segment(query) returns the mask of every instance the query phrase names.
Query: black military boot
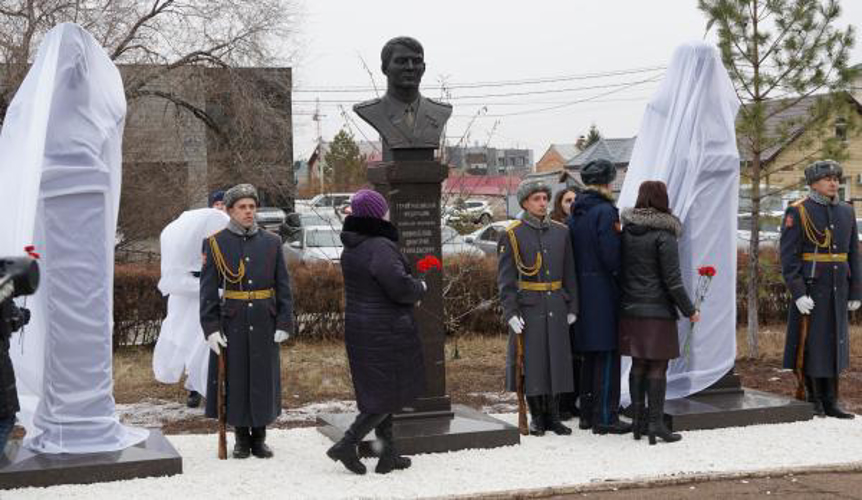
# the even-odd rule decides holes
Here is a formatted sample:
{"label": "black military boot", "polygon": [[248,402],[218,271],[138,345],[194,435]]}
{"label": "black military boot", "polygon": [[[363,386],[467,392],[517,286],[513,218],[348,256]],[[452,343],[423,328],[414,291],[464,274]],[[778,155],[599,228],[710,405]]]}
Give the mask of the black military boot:
{"label": "black military boot", "polygon": [[826,378],[821,379],[822,399],[824,412],[826,416],[841,419],[854,419],[856,415],[844,411],[840,406],[838,400],[838,377]]}
{"label": "black military boot", "polygon": [[646,378],[644,374],[629,373],[629,386],[632,403],[631,402],[633,439],[638,441],[644,433],[646,434],[648,421],[645,404]]}
{"label": "black military boot", "polygon": [[560,395],[559,407],[560,419],[562,421],[566,421],[572,419],[577,414],[575,402],[576,398],[576,393],[565,393]]}
{"label": "black military boot", "polygon": [[266,427],[253,427],[251,430],[251,453],[258,458],[270,458],[274,455],[271,449],[265,444],[266,436]]}
{"label": "black military boot", "polygon": [[673,433],[666,427],[664,420],[664,407],[667,382],[665,378],[649,380],[648,394],[649,402],[648,412],[649,418],[648,431],[649,445],[655,445],[657,437],[669,443],[681,440],[681,434]]}
{"label": "black military boot", "polygon": [[821,418],[826,416],[824,410],[823,403],[821,399],[821,395],[819,390],[819,385],[815,379],[811,377],[805,376],[804,380],[805,382],[806,400],[813,405],[813,415]]}
{"label": "black military boot", "polygon": [[251,439],[249,427],[235,427],[235,444],[232,456],[236,459],[244,459],[249,457],[251,449]]}
{"label": "black military boot", "polygon": [[558,435],[570,435],[573,431],[561,422],[559,406],[560,399],[560,395],[547,395],[543,397],[547,403],[545,416],[546,420],[546,428]]}
{"label": "black military boot", "polygon": [[410,459],[406,457],[398,455],[394,442],[392,416],[390,415],[379,424],[375,429],[375,435],[381,441],[383,448],[374,471],[379,474],[385,474],[395,470],[401,470],[409,468],[412,463]]}
{"label": "black military boot", "polygon": [[587,393],[581,393],[579,400],[579,422],[578,427],[582,430],[587,430],[591,429],[593,425],[592,422],[593,408],[592,410],[593,401],[592,396]]}
{"label": "black military boot", "polygon": [[360,441],[386,417],[386,414],[374,414],[360,413],[340,440],[327,450],[326,455],[334,461],[340,461],[347,469],[356,474],[362,475],[366,473],[366,468],[359,459],[357,452],[357,447]]}
{"label": "black military boot", "polygon": [[187,399],[187,408],[196,408],[200,406],[202,398],[201,394],[195,391],[189,391]]}
{"label": "black military boot", "polygon": [[526,400],[530,415],[529,431],[531,435],[538,436],[544,436],[546,429],[546,424],[544,416],[544,396],[527,396]]}

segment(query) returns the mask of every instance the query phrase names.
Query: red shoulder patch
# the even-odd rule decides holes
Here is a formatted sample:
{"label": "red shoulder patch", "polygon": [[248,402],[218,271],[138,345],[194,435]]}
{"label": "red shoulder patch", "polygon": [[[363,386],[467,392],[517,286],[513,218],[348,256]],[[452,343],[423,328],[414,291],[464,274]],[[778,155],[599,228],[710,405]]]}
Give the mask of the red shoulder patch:
{"label": "red shoulder patch", "polygon": [[786,228],[789,228],[794,226],[795,222],[793,215],[789,214],[788,214],[785,219],[785,223],[784,224]]}
{"label": "red shoulder patch", "polygon": [[618,221],[615,222],[613,227],[615,232],[617,233],[621,233],[621,223]]}
{"label": "red shoulder patch", "polygon": [[206,253],[204,251],[202,254],[202,265],[206,265],[207,259]]}

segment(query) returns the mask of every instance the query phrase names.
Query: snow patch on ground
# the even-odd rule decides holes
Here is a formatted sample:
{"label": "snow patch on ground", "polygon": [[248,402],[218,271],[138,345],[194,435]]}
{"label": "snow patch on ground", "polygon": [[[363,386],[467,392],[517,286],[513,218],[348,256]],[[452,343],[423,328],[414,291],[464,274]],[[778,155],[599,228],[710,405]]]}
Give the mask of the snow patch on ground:
{"label": "snow patch on ground", "polygon": [[[168,423],[194,419],[204,418],[204,406],[192,409],[182,403],[152,398],[146,398],[134,404],[116,404],[116,411],[120,419],[124,424],[141,427],[161,427]],[[310,404],[294,408],[285,408],[277,421],[281,423],[316,421],[318,414],[355,412],[357,410],[355,401],[345,401],[334,400]]]}
{"label": "snow patch on ground", "polygon": [[[684,432],[682,442],[649,446],[646,440],[634,441],[630,436],[599,436],[577,430],[570,436],[523,437],[521,445],[487,450],[475,450],[414,456],[412,468],[382,476],[373,473],[374,458],[363,461],[370,470],[367,476],[353,475],[326,457],[324,452],[332,443],[313,428],[270,431],[268,442],[276,454],[272,460],[217,460],[214,435],[176,435],[168,437],[183,457],[184,474],[168,478],[155,478],[81,486],[60,486],[47,489],[27,489],[4,492],[3,498],[102,499],[204,498],[208,500],[250,498],[410,498],[508,491],[522,489],[569,486],[614,480],[639,480],[696,474],[744,472],[843,464],[862,461],[862,420],[815,419],[807,422],[702,431]],[[516,415],[508,414],[497,417],[514,424]]]}

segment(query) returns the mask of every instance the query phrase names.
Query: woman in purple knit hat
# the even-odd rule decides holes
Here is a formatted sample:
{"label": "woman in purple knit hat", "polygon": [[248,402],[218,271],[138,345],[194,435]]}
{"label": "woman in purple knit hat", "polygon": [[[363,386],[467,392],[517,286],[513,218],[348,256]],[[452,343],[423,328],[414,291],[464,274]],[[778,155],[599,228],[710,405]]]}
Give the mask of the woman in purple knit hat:
{"label": "woman in purple knit hat", "polygon": [[345,220],[341,237],[344,245],[341,261],[345,290],[345,340],[359,414],[342,439],[327,451],[328,456],[356,474],[364,474],[367,470],[357,456],[357,446],[372,429],[383,447],[375,470],[379,474],[409,467],[411,463],[408,458],[399,456],[394,447],[392,429],[392,413],[409,406],[425,389],[423,352],[413,312],[414,306],[422,297],[427,288],[424,282],[412,276],[408,262],[397,247],[398,232],[389,221],[389,210],[385,198],[374,190],[360,190],[351,199],[351,213]]}

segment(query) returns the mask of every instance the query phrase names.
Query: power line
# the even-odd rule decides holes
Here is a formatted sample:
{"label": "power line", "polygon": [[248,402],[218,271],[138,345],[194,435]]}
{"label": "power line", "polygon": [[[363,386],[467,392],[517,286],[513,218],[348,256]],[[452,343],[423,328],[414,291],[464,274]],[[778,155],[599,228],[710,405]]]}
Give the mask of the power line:
{"label": "power line", "polygon": [[[424,87],[424,90],[444,90],[515,86],[534,85],[601,78],[634,74],[661,70],[665,70],[667,66],[644,67],[574,75],[551,77],[543,77],[526,79],[478,82],[468,82],[443,86]],[[291,92],[298,93],[348,93],[371,92],[377,89],[366,86],[346,86],[336,87],[304,87],[294,88]]]}
{"label": "power line", "polygon": [[[540,95],[591,90],[625,87],[629,86],[632,82],[628,81],[619,83],[566,88],[558,89],[545,89],[529,91],[514,92],[490,94],[451,96],[450,101],[457,101],[463,99],[478,99],[508,97],[520,97],[534,95]],[[312,103],[347,104],[357,102],[352,99],[307,100],[299,99],[291,102],[303,104]]]}

